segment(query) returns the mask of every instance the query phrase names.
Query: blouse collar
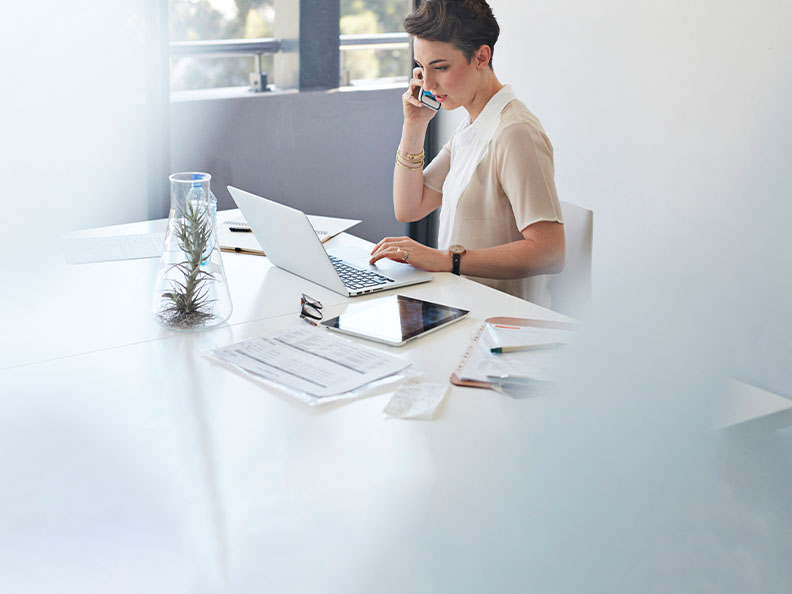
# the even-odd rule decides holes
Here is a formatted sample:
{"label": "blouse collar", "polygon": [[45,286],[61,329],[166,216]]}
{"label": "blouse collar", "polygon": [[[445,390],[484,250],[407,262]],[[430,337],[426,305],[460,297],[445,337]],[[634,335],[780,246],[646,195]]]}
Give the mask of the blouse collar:
{"label": "blouse collar", "polygon": [[487,141],[493,137],[498,124],[500,120],[500,114],[507,104],[517,98],[510,85],[504,85],[496,94],[492,96],[476,119],[471,125],[477,136],[481,139]]}

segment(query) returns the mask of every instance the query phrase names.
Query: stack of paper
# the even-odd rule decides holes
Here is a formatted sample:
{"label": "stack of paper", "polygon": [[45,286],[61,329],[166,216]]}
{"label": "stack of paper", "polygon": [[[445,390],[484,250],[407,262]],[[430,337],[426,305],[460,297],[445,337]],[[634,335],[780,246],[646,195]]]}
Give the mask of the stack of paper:
{"label": "stack of paper", "polygon": [[355,396],[355,391],[373,382],[395,374],[407,368],[410,363],[392,355],[353,342],[331,334],[320,328],[301,327],[288,329],[258,337],[212,351],[209,355],[217,360],[234,367],[252,377],[285,389],[288,393],[309,404],[314,404],[319,400],[326,401]]}

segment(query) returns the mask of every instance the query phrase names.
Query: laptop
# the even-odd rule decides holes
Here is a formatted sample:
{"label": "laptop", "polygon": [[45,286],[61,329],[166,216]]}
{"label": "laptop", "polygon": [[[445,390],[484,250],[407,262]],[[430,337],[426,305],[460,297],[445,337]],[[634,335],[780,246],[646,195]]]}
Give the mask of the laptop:
{"label": "laptop", "polygon": [[229,191],[270,261],[276,266],[345,296],[351,297],[429,281],[433,279],[432,274],[409,265],[383,258],[374,265],[368,264],[370,253],[364,248],[345,248],[341,250],[327,250],[318,238],[306,215],[301,211],[228,185]]}

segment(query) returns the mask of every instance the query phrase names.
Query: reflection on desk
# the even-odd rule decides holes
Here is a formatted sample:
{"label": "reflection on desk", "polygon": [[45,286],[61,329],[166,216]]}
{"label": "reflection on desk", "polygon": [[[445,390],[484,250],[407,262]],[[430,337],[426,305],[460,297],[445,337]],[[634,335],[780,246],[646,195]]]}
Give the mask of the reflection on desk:
{"label": "reflection on desk", "polygon": [[[516,400],[490,390],[451,386],[433,423],[394,421],[382,412],[390,393],[318,409],[309,408],[216,366],[202,355],[209,350],[300,325],[298,296],[305,291],[323,302],[326,317],[339,314],[349,300],[269,265],[265,257],[223,254],[234,311],[227,325],[201,333],[179,334],[162,329],[148,311],[157,260],[134,260],[67,267],[46,282],[57,285],[58,300],[31,289],[27,304],[5,327],[0,375],[0,581],[5,591],[44,594],[66,591],[127,593],[262,592],[380,593],[431,592],[587,591],[594,581],[608,591],[678,590],[677,575],[714,579],[723,571],[722,556],[708,554],[724,518],[750,539],[750,550],[727,538],[724,551],[752,551],[750,561],[769,575],[786,575],[777,558],[787,551],[760,523],[761,537],[751,532],[756,513],[751,496],[724,502],[723,493],[742,493],[711,470],[717,468],[697,441],[701,425],[664,407],[679,394],[663,385],[626,383],[608,374],[614,367],[612,352],[600,349],[565,379],[561,394]],[[565,317],[452,274],[438,274],[433,282],[402,289],[403,294],[468,309],[471,317],[398,349],[400,355],[431,382],[444,385],[483,319],[496,315],[561,321]],[[787,490],[762,491],[762,512],[785,537],[789,523]],[[331,242],[367,244],[343,233]],[[148,223],[123,232],[149,232]],[[607,572],[616,557],[619,571]]]}

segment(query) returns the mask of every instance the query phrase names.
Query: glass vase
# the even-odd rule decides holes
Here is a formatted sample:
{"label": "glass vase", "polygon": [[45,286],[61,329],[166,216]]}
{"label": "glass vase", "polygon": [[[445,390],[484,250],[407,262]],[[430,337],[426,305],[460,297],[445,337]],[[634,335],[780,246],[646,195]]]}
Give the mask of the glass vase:
{"label": "glass vase", "polygon": [[153,314],[162,325],[172,330],[191,331],[207,329],[224,323],[231,315],[232,305],[218,242],[217,230],[210,206],[210,174],[197,172],[175,173],[170,176],[171,205],[167,230],[152,301]]}

